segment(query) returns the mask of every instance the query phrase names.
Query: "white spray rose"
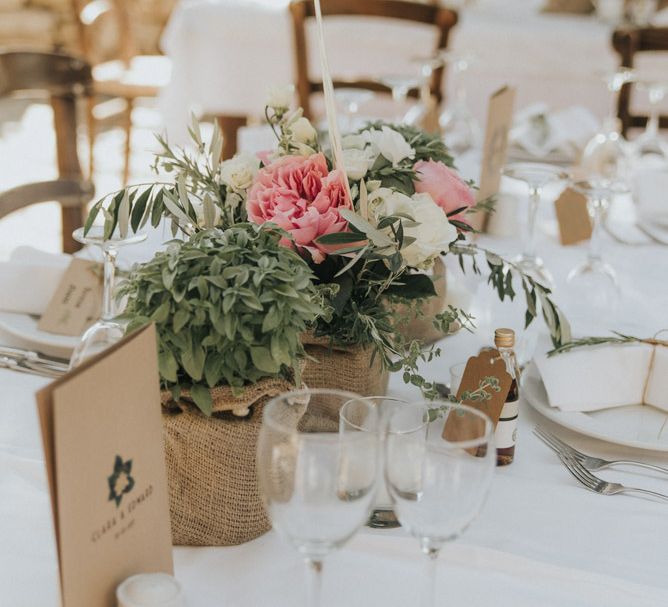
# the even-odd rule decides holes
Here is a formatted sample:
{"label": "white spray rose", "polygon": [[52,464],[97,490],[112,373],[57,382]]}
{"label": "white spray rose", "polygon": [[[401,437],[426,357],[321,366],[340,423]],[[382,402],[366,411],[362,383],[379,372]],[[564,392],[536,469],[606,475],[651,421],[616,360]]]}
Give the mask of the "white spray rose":
{"label": "white spray rose", "polygon": [[346,171],[349,178],[353,180],[360,180],[364,178],[374,161],[373,153],[367,149],[347,148],[343,150],[343,158]]}
{"label": "white spray rose", "polygon": [[255,155],[248,153],[241,153],[232,158],[221,163],[220,168],[220,178],[223,184],[235,191],[239,191],[246,190],[250,188],[257,173],[259,168],[259,160]]}
{"label": "white spray rose", "polygon": [[442,209],[435,203],[429,194],[423,193],[410,197],[386,188],[378,188],[368,202],[373,205],[373,212],[377,218],[398,214],[407,215],[413,218],[414,222],[404,222],[404,235],[416,239],[400,251],[403,259],[408,266],[421,269],[429,267],[440,252],[447,251],[451,242],[457,238],[457,230],[448,220]]}
{"label": "white spray rose", "polygon": [[308,119],[304,117],[300,117],[293,122],[290,126],[291,133],[296,142],[306,144],[315,142],[317,138],[317,132]]}
{"label": "white spray rose", "polygon": [[353,148],[361,150],[365,148],[367,144],[367,141],[363,135],[359,134],[347,134],[342,137],[342,147],[345,149],[349,149]]}
{"label": "white spray rose", "polygon": [[275,109],[286,110],[289,108],[293,98],[294,88],[291,84],[287,86],[278,86],[272,87],[269,91],[267,101],[267,106]]}
{"label": "white spray rose", "polygon": [[400,133],[384,125],[381,131],[375,129],[364,131],[364,137],[388,160],[392,162],[393,166],[397,166],[400,161],[406,158],[414,159],[415,155],[415,151],[408,143]]}

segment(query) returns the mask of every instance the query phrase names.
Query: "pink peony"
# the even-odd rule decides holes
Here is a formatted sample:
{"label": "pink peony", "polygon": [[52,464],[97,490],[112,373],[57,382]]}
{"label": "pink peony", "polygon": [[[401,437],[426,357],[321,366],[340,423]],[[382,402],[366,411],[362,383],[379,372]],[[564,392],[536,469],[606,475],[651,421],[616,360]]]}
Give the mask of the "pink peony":
{"label": "pink peony", "polygon": [[[414,183],[416,192],[429,194],[433,199],[447,214],[459,208],[472,206],[476,203],[473,191],[455,171],[441,162],[431,160],[429,161],[419,161],[414,165],[419,178]],[[449,218],[468,223],[463,212]]]}
{"label": "pink peony", "polygon": [[347,197],[343,174],[339,171],[329,172],[324,155],[320,153],[309,156],[285,156],[260,169],[248,197],[247,208],[249,219],[258,224],[269,221],[276,224],[292,235],[296,245],[309,251],[315,263],[321,263],[332,249],[313,242],[321,235],[346,231],[348,227],[347,222],[339,214],[338,208],[352,208],[351,200]]}

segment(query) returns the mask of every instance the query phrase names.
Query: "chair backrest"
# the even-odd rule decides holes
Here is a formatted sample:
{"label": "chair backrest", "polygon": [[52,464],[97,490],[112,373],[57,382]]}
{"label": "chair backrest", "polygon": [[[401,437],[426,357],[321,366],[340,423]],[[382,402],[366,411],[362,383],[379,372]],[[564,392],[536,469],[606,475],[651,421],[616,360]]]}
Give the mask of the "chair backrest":
{"label": "chair backrest", "polygon": [[[620,66],[624,67],[633,68],[636,52],[655,52],[668,51],[668,27],[656,27],[654,28],[631,28],[618,30],[613,33],[612,40],[612,46],[620,57]],[[645,126],[648,116],[632,114],[630,108],[633,82],[624,84],[619,94],[617,113],[622,125],[622,132],[625,136],[628,129]],[[668,116],[661,116],[659,126],[663,128],[668,128]]]}
{"label": "chair backrest", "polygon": [[[76,103],[78,97],[87,93],[92,87],[91,67],[80,59],[69,55],[43,52],[0,52],[0,97],[26,92],[49,94],[54,114],[54,123],[56,136],[58,172],[61,180],[79,183],[78,205],[72,204],[73,189],[65,187],[38,187],[44,184],[34,184],[28,189],[15,188],[0,199],[0,217],[20,208],[39,202],[53,200],[61,202],[63,251],[71,253],[81,247],[71,236],[73,230],[82,225],[85,206],[90,199],[87,195],[92,192],[92,187],[83,178],[77,150],[77,118]],[[47,192],[52,198],[44,198]]]}
{"label": "chair backrest", "polygon": [[[337,16],[380,17],[435,26],[438,32],[437,40],[434,51],[447,48],[450,31],[459,19],[455,11],[437,6],[436,3],[413,2],[404,0],[321,0],[322,17]],[[311,114],[310,98],[313,93],[322,92],[322,83],[309,80],[308,53],[306,31],[306,21],[315,17],[315,8],[313,0],[293,0],[290,5],[293,25],[296,77],[296,86],[299,102],[308,118]],[[365,89],[385,93],[391,93],[390,87],[373,80],[334,81],[334,87],[341,86]],[[441,67],[433,71],[430,84],[431,94],[440,102],[442,98],[442,85],[444,69]],[[410,96],[416,96],[419,92],[415,90],[410,92]]]}
{"label": "chair backrest", "polygon": [[[127,0],[71,0],[72,8],[78,28],[80,47],[87,61],[93,65],[109,59],[120,59],[125,65],[129,64],[131,59],[139,53],[134,33],[133,20],[131,13],[131,3]],[[106,39],[113,39],[113,48],[105,48],[103,43]]]}

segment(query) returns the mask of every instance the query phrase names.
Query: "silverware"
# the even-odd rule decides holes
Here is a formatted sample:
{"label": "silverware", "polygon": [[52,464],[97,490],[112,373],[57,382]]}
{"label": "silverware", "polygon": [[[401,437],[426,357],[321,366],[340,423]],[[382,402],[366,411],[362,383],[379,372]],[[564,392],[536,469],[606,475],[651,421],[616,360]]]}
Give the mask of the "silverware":
{"label": "silverware", "polygon": [[583,466],[580,462],[569,455],[559,453],[559,457],[571,474],[583,485],[588,489],[594,492],[605,495],[612,495],[620,493],[637,493],[649,495],[668,500],[668,496],[660,493],[640,488],[628,487],[618,483],[613,483],[605,481],[595,476]]}
{"label": "silverware", "polygon": [[560,455],[562,453],[570,456],[579,462],[586,468],[592,471],[596,471],[607,468],[621,465],[626,466],[634,466],[652,470],[668,474],[668,468],[635,460],[607,460],[591,456],[577,450],[540,426],[536,426],[533,431],[538,437]]}
{"label": "silverware", "polygon": [[41,367],[38,365],[28,363],[24,364],[10,357],[0,355],[0,368],[6,368],[14,371],[32,374],[52,378],[57,378],[64,374],[64,371],[58,371],[52,370],[47,367]]}
{"label": "silverware", "polygon": [[69,368],[69,362],[61,359],[52,358],[36,352],[8,346],[0,346],[0,356],[14,360],[20,364],[29,368],[44,369],[58,373],[65,373]]}

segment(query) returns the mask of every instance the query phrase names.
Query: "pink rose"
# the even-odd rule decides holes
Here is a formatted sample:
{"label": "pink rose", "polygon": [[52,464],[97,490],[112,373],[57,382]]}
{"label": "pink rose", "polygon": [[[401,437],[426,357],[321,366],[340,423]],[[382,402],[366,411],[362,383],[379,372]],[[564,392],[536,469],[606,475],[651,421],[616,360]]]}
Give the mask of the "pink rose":
{"label": "pink rose", "polygon": [[[474,206],[475,202],[473,191],[455,171],[441,162],[431,160],[429,161],[418,161],[414,166],[419,178],[413,183],[417,193],[428,193],[447,215],[458,208]],[[464,213],[460,213],[448,219],[454,219],[467,223]]]}
{"label": "pink rose", "polygon": [[[308,250],[315,263],[321,263],[332,249],[313,242],[321,235],[348,231],[348,224],[339,214],[339,208],[353,208],[347,195],[343,174],[339,171],[329,172],[324,155],[320,153],[308,156],[285,156],[260,169],[248,197],[247,208],[249,219],[258,224],[271,221],[290,233],[297,247]],[[287,240],[282,244],[291,245]]]}

